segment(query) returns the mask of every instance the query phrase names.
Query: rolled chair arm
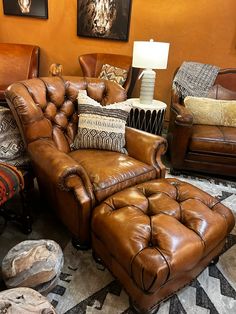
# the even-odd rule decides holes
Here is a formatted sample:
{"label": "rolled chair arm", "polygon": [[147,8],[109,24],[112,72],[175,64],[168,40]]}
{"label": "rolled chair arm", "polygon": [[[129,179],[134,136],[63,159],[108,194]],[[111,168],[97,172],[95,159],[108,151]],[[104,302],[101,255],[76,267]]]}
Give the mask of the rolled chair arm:
{"label": "rolled chair arm", "polygon": [[175,123],[180,124],[192,126],[193,122],[193,117],[190,111],[184,106],[178,103],[173,103],[171,109],[175,114],[176,115],[175,119]]}
{"label": "rolled chair arm", "polygon": [[33,142],[28,145],[28,151],[30,156],[33,163],[39,171],[45,174],[45,181],[47,178],[61,189],[66,191],[73,190],[78,198],[84,194],[83,198],[90,199],[92,204],[96,203],[95,202],[92,186],[89,178],[84,168],[75,161],[68,155],[58,150],[55,145],[51,140],[44,139],[40,139]]}
{"label": "rolled chair arm", "polygon": [[172,168],[175,169],[181,169],[186,153],[189,141],[191,137],[193,130],[193,117],[190,111],[183,105],[177,102],[173,101],[172,97],[172,102],[170,110],[170,118],[169,129],[167,139],[168,137],[168,142]]}
{"label": "rolled chair arm", "polygon": [[126,127],[126,148],[128,152],[129,156],[134,158],[147,164],[151,165],[156,168],[159,177],[165,177],[165,167],[161,160],[161,156],[166,152],[167,148],[167,141],[163,137],[145,132],[134,128]]}

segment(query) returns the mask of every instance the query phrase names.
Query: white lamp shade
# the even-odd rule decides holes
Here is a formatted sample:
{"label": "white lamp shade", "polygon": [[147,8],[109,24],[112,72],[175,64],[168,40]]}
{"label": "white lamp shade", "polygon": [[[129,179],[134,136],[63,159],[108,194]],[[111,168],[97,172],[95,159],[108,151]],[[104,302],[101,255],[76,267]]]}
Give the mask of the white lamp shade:
{"label": "white lamp shade", "polygon": [[138,68],[162,69],[166,69],[167,67],[168,57],[169,47],[169,43],[160,42],[148,41],[135,41],[133,47],[133,57],[132,66]]}

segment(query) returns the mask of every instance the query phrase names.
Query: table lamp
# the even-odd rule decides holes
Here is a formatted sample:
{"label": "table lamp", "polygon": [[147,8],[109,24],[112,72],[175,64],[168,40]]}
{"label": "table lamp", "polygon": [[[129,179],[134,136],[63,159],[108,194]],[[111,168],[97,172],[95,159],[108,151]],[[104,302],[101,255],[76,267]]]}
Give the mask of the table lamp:
{"label": "table lamp", "polygon": [[151,39],[150,41],[134,41],[133,50],[133,57],[132,66],[138,68],[144,69],[140,75],[139,79],[142,77],[140,93],[140,104],[152,104],[154,92],[156,72],[152,69],[166,69],[167,67],[168,56],[169,48],[169,43],[159,42],[155,42]]}

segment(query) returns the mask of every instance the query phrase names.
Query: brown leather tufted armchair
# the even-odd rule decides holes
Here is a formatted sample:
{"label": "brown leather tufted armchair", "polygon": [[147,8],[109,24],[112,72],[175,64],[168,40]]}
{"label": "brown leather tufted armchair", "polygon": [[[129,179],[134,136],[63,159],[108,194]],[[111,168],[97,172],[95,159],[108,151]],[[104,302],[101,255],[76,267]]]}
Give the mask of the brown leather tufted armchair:
{"label": "brown leather tufted armchair", "polygon": [[138,74],[138,69],[132,68],[132,57],[130,56],[117,54],[95,53],[91,53],[79,56],[79,61],[84,77],[98,77],[100,73],[101,69],[104,64],[109,64],[123,69],[128,70],[128,76],[123,86],[129,98],[131,96]]}
{"label": "brown leather tufted armchair", "polygon": [[117,84],[109,81],[92,78],[70,77],[56,77],[37,78],[13,84],[6,91],[6,97],[9,105],[18,123],[31,158],[42,195],[48,199],[59,217],[71,232],[76,241],[73,241],[81,248],[87,247],[90,242],[90,220],[92,209],[107,197],[127,187],[155,178],[164,177],[165,173],[165,168],[161,161],[161,155],[166,151],[166,141],[161,137],[131,128],[126,128],[126,148],[129,155],[109,151],[90,149],[82,149],[75,151],[71,151],[70,146],[77,132],[77,126],[78,118],[76,97],[80,89],[87,90],[88,95],[104,105],[124,100],[126,96],[124,89]]}

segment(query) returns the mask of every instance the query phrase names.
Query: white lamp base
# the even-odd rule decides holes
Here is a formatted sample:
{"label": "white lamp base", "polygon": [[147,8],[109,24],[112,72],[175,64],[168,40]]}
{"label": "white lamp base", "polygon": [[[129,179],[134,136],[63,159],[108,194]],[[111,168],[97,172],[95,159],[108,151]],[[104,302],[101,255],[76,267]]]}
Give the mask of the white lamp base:
{"label": "white lamp base", "polygon": [[146,69],[141,73],[142,79],[140,93],[140,103],[143,104],[151,104],[153,100],[155,83],[156,72],[154,70],[150,69]]}

